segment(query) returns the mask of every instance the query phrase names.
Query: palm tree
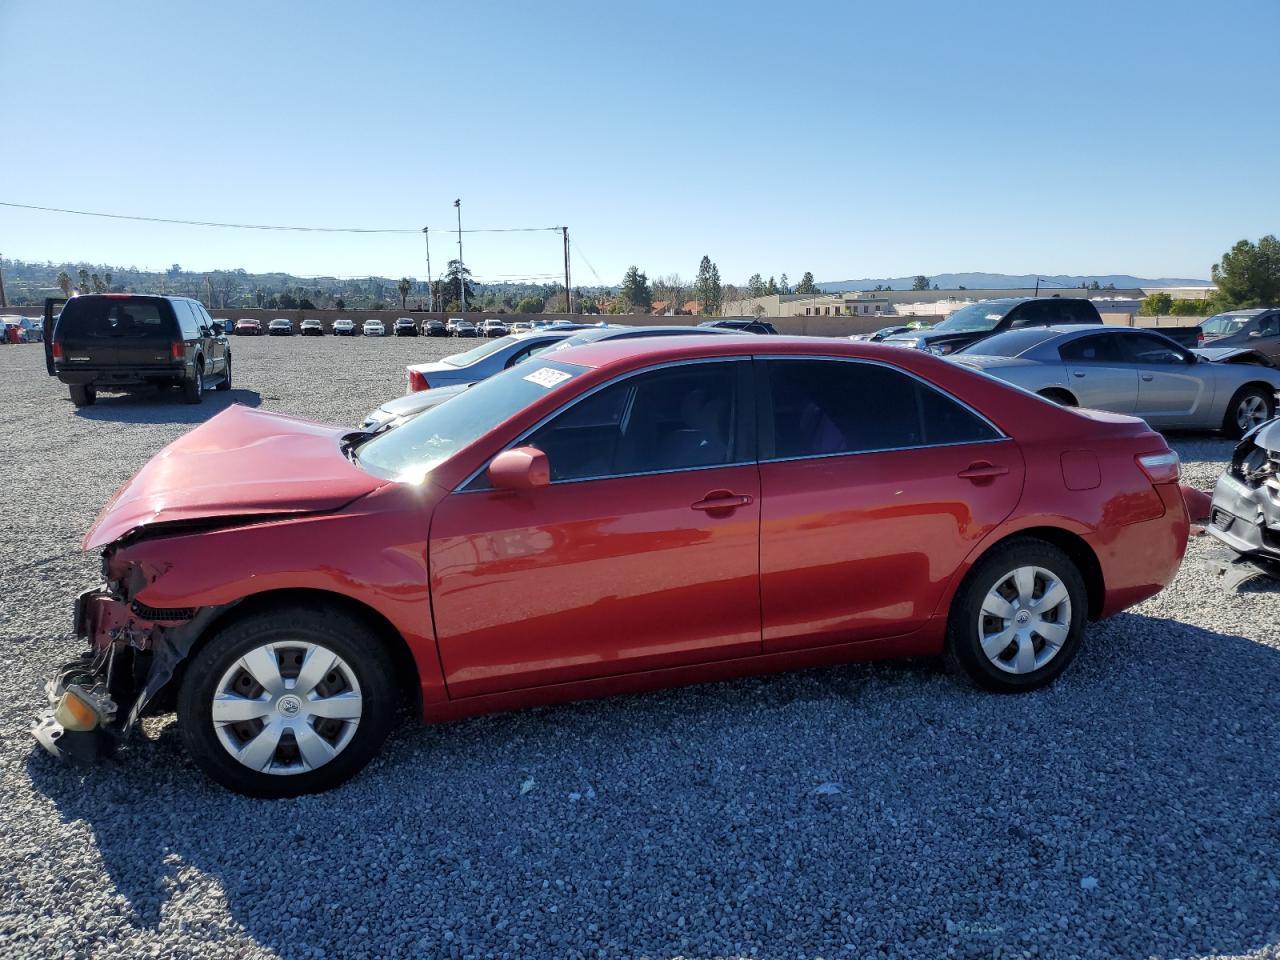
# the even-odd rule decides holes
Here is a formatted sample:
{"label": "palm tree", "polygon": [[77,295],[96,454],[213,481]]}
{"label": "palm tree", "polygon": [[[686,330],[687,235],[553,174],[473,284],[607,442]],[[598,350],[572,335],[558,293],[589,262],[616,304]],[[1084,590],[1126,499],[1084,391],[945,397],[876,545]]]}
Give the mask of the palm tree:
{"label": "palm tree", "polygon": [[66,271],[60,271],[56,281],[58,286],[61,290],[64,297],[70,297],[73,282],[72,279]]}
{"label": "palm tree", "polygon": [[406,303],[407,297],[411,291],[412,287],[412,282],[408,277],[403,277],[399,280],[397,288],[402,301],[402,310],[407,309]]}

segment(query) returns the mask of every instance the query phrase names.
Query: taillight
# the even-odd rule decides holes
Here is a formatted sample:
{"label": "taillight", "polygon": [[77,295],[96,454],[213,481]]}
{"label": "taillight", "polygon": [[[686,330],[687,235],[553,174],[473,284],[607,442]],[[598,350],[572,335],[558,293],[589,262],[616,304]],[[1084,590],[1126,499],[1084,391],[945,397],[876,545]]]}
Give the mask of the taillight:
{"label": "taillight", "polygon": [[1202,345],[1206,342],[1206,338],[1202,331],[1197,336],[1197,341],[1198,345]]}
{"label": "taillight", "polygon": [[184,360],[185,356],[185,344],[182,342],[173,342],[171,345],[171,358],[176,361]]}
{"label": "taillight", "polygon": [[54,360],[64,360],[64,351],[62,343],[56,339],[51,346],[51,355]]}
{"label": "taillight", "polygon": [[1137,463],[1153,484],[1178,482],[1179,478],[1179,455],[1173,451],[1140,455],[1135,458]]}
{"label": "taillight", "polygon": [[409,368],[407,371],[409,392],[420,392],[429,389],[429,384],[424,374],[419,371]]}

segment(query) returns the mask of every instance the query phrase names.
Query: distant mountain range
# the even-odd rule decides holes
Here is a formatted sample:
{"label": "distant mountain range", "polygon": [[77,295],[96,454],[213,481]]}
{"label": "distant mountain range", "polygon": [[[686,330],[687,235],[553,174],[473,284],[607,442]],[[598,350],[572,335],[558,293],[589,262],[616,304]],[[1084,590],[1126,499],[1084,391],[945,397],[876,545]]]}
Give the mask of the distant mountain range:
{"label": "distant mountain range", "polygon": [[[1129,275],[1014,275],[999,273],[946,273],[929,276],[930,286],[935,284],[942,289],[955,289],[962,286],[971,290],[1029,288],[1035,288],[1038,276],[1042,288],[1058,286],[1079,288],[1096,281],[1100,286],[1112,285],[1117,288],[1196,286],[1212,286],[1211,281],[1200,279],[1174,278],[1142,278]],[[825,292],[865,291],[880,286],[895,290],[911,290],[915,277],[899,277],[820,282],[816,285]]]}

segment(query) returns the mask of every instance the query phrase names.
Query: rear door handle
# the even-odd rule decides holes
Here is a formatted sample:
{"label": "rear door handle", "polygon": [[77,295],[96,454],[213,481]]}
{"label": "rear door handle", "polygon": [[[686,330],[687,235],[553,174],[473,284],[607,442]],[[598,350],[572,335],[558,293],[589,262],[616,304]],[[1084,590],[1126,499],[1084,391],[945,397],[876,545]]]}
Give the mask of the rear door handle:
{"label": "rear door handle", "polygon": [[1154,379],[1153,375],[1141,375],[1141,380],[1145,382],[1152,382]]}
{"label": "rear door handle", "polygon": [[1084,378],[1087,374],[1083,371],[1072,371],[1072,375],[1077,378]]}
{"label": "rear door handle", "polygon": [[1009,474],[1009,467],[1001,465],[995,465],[985,461],[978,461],[957,473],[958,478],[973,480],[984,480]]}
{"label": "rear door handle", "polygon": [[703,499],[692,504],[691,509],[710,512],[723,511],[730,511],[740,507],[750,505],[754,499],[749,495],[738,495],[726,490],[718,490],[710,493]]}

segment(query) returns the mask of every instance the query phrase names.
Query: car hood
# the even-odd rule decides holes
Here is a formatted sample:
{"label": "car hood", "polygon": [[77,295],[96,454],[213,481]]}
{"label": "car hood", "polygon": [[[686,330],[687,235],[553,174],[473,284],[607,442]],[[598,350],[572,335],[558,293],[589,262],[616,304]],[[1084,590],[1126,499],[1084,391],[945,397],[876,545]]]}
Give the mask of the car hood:
{"label": "car hood", "polygon": [[1195,348],[1191,352],[1211,362],[1228,362],[1237,358],[1247,358],[1251,362],[1266,366],[1275,366],[1265,355],[1253,348],[1241,346],[1242,347],[1209,347]]}
{"label": "car hood", "polygon": [[207,520],[254,522],[265,517],[321,512],[337,509],[387,483],[356,467],[343,453],[339,441],[348,431],[285,415],[234,405],[164,448],[115,493],[82,540],[82,549],[95,549],[142,528]]}

